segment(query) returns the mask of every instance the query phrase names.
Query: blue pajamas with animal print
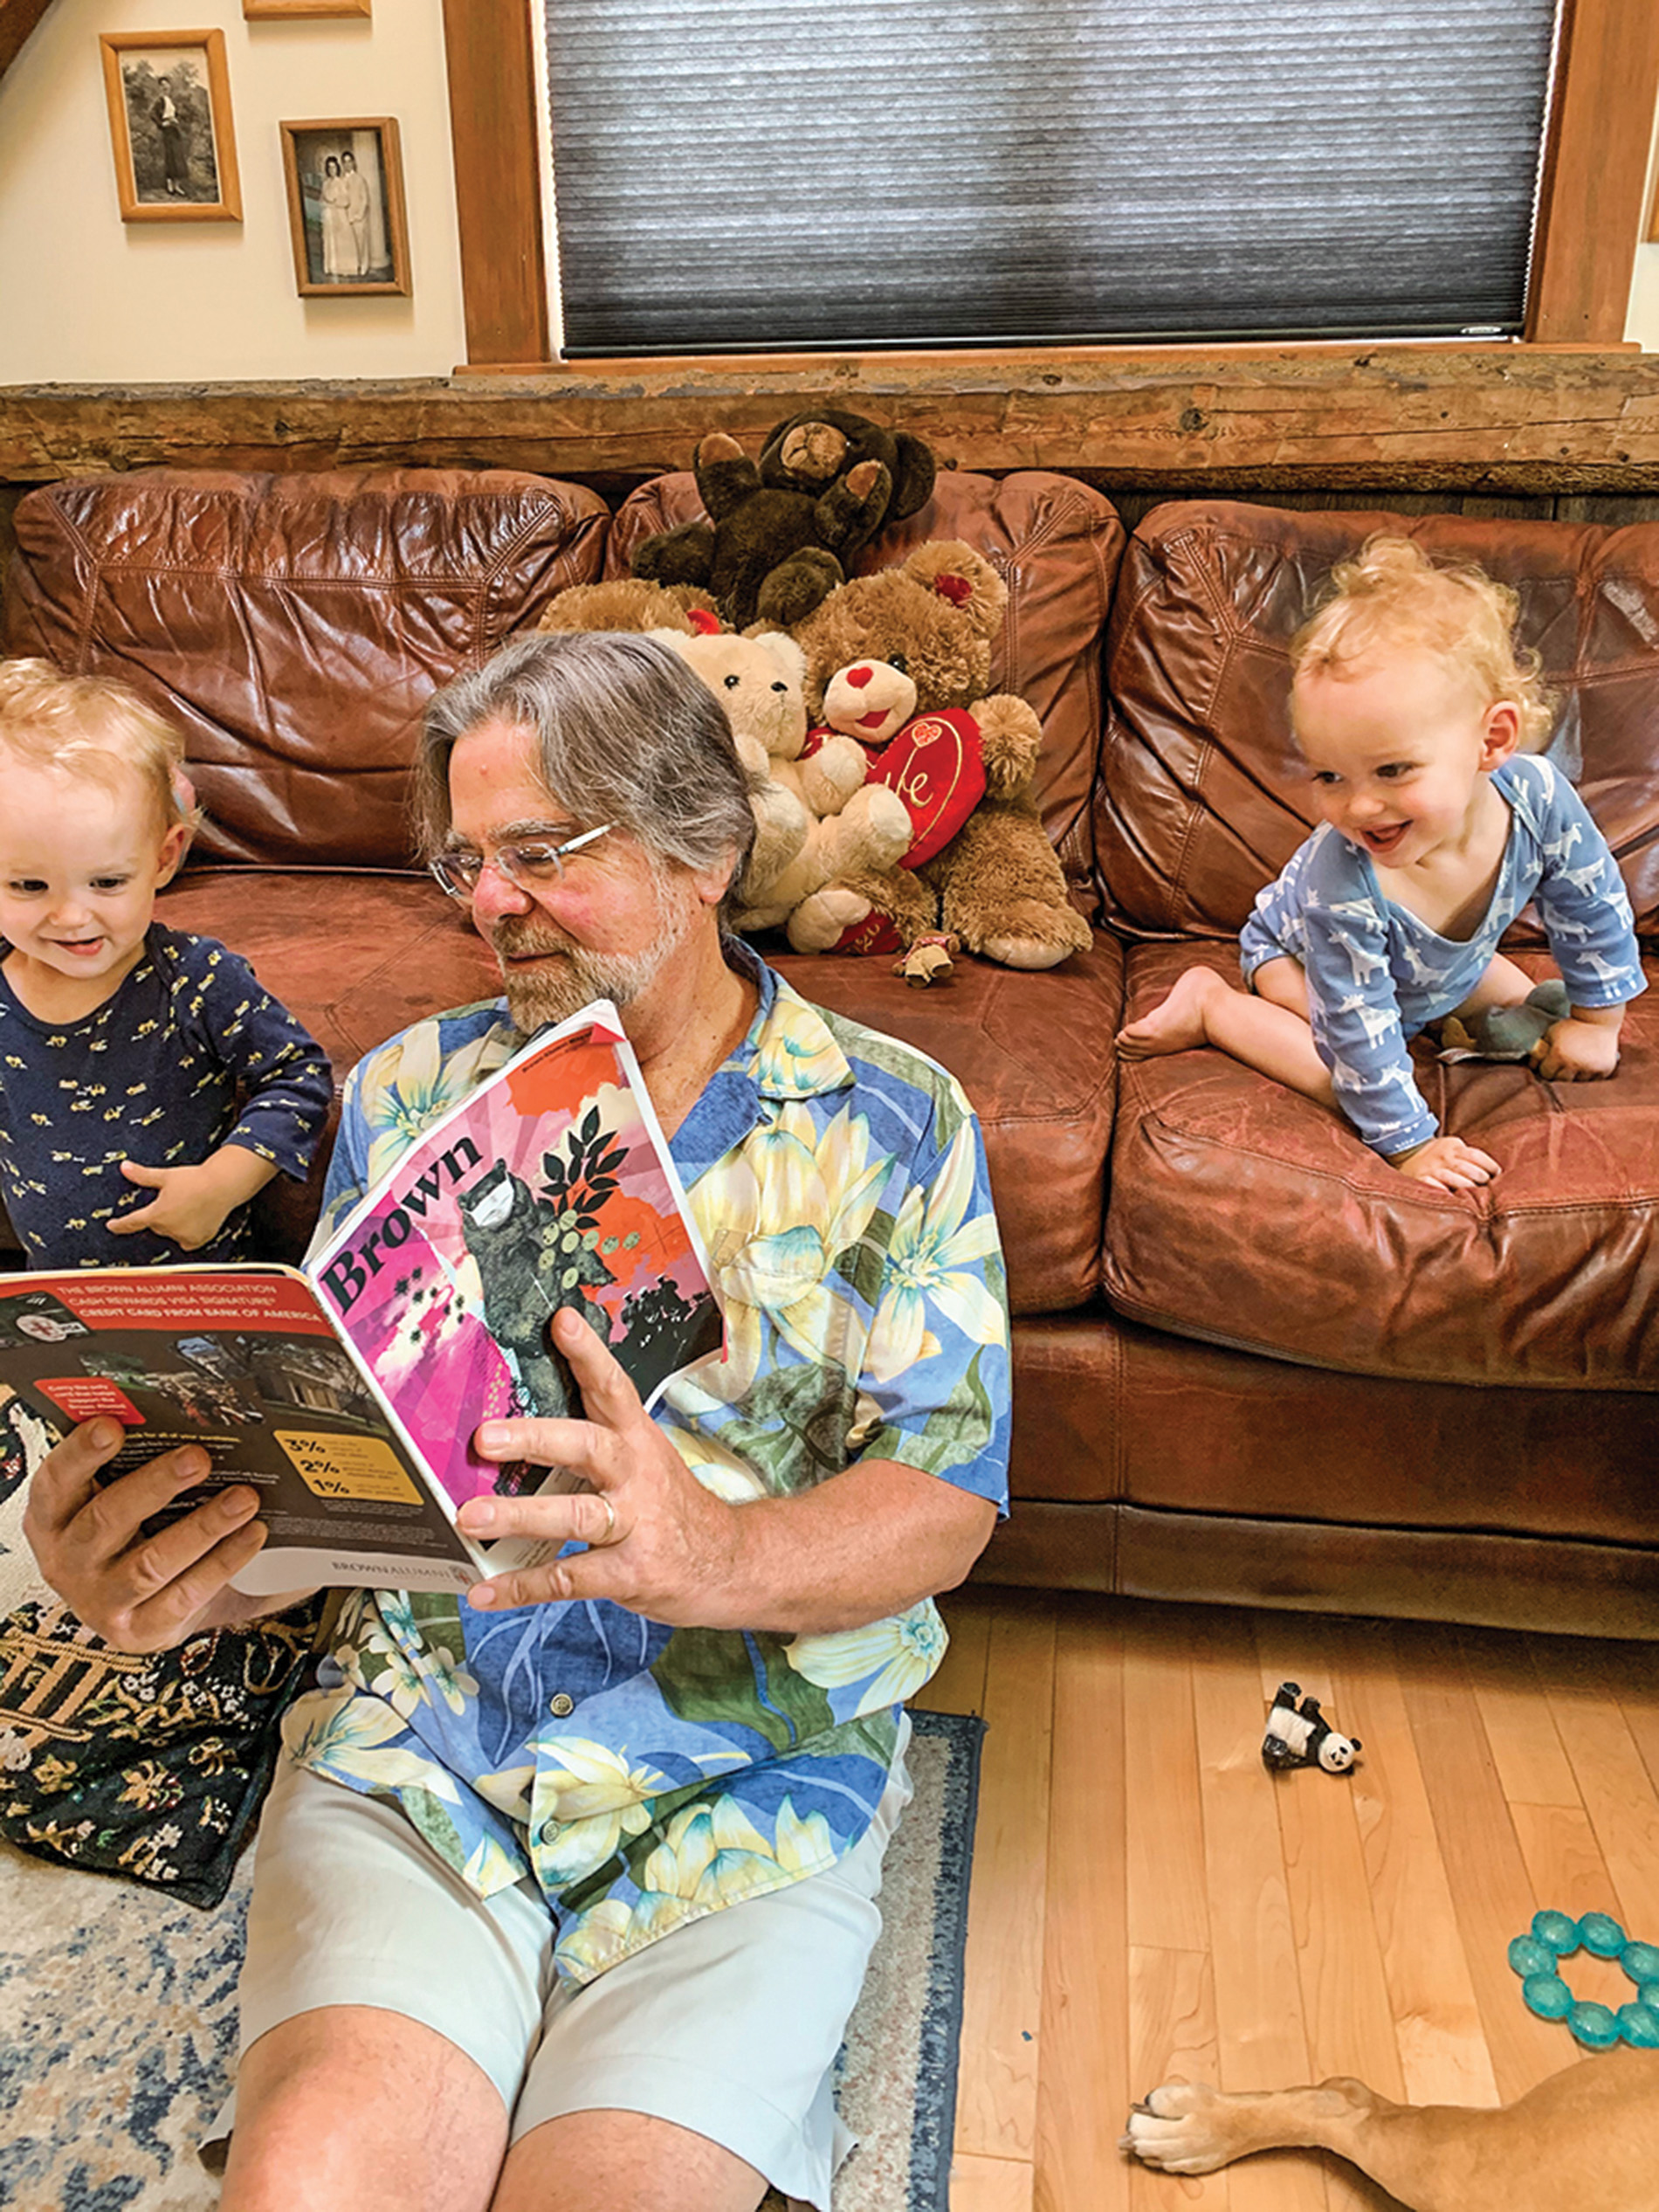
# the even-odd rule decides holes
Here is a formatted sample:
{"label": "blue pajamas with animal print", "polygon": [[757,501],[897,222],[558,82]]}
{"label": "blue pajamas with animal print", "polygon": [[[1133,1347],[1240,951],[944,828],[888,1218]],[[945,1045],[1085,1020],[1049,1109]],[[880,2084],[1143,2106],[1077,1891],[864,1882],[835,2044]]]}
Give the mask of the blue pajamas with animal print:
{"label": "blue pajamas with animal print", "polygon": [[1615,860],[1578,795],[1547,759],[1521,755],[1493,770],[1493,782],[1511,809],[1511,825],[1487,913],[1469,940],[1449,940],[1387,896],[1370,856],[1324,823],[1300,846],[1279,877],[1259,894],[1240,939],[1246,982],[1269,960],[1289,955],[1305,971],[1314,1044],[1332,1077],[1339,1105],[1368,1145],[1387,1157],[1416,1148],[1439,1129],[1414,1079],[1408,1040],[1467,1001],[1497,954],[1502,934],[1532,899],[1573,1005],[1593,1010],[1626,1003],[1645,989],[1630,905]]}

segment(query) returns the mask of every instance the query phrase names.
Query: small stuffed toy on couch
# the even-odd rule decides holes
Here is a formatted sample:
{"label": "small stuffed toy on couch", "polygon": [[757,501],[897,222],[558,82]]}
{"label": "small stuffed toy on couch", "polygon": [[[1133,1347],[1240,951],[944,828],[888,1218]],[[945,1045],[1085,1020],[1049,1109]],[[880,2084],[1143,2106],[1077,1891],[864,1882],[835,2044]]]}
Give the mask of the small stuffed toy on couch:
{"label": "small stuffed toy on couch", "polygon": [[646,538],[632,556],[634,575],[663,585],[706,587],[728,624],[740,631],[761,620],[784,629],[807,617],[844,578],[854,557],[885,525],[919,512],[933,494],[935,459],[923,441],[850,412],[821,410],[792,417],[769,431],[758,461],[748,458],[730,435],[715,431],[700,441],[693,460],[698,488],[709,518]]}

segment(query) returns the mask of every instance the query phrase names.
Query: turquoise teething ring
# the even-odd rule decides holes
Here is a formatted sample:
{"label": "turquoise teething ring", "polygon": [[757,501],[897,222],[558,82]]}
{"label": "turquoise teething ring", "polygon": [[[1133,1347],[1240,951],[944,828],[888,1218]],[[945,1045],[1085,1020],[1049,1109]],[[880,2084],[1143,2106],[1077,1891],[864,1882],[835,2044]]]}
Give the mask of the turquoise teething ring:
{"label": "turquoise teething ring", "polygon": [[1543,1911],[1535,1914],[1532,1926],[1532,1937],[1557,1955],[1570,1955],[1579,1948],[1580,1940],[1579,1923],[1569,1916],[1557,1911]]}
{"label": "turquoise teething ring", "polygon": [[1621,2030],[1617,2018],[1607,2006],[1590,2002],[1574,2002],[1567,2016],[1568,2027],[1574,2038],[1590,2049],[1605,2050],[1620,2041]]}
{"label": "turquoise teething ring", "polygon": [[1513,1940],[1508,1947],[1507,1960],[1511,1969],[1525,1979],[1543,1977],[1556,1978],[1556,1954],[1533,1936],[1521,1936]]}
{"label": "turquoise teething ring", "polygon": [[1572,1992],[1562,1978],[1552,1972],[1530,1974],[1523,1983],[1523,1998],[1528,2008],[1539,2016],[1550,2020],[1566,2018],[1574,2006]]}
{"label": "turquoise teething ring", "polygon": [[[1508,1964],[1521,1979],[1523,2001],[1536,2016],[1549,2020],[1565,2020],[1573,2037],[1589,2050],[1607,2050],[1621,2040],[1635,2048],[1659,2048],[1659,1947],[1628,1939],[1621,1925],[1607,1913],[1592,1912],[1577,1920],[1559,1912],[1541,1911],[1533,1917],[1531,1933],[1513,1939],[1507,1950]],[[1618,1960],[1628,1978],[1636,1986],[1636,1999],[1614,2011],[1602,2004],[1577,1999],[1557,1969],[1557,1961],[1581,1948],[1591,1956]]]}
{"label": "turquoise teething ring", "polygon": [[1604,1958],[1620,1957],[1627,1946],[1627,1938],[1621,1925],[1605,1913],[1593,1912],[1583,1916],[1579,1924],[1580,1939],[1584,1949],[1595,1956]]}

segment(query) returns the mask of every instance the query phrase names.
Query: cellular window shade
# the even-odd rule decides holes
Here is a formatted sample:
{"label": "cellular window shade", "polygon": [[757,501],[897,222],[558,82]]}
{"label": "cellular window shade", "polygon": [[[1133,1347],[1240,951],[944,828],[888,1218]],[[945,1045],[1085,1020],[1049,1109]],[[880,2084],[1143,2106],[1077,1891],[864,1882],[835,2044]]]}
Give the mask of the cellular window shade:
{"label": "cellular window shade", "polygon": [[898,0],[544,0],[563,347],[566,355],[1134,340],[1510,332],[1521,325],[1557,0],[953,0],[947,7]]}

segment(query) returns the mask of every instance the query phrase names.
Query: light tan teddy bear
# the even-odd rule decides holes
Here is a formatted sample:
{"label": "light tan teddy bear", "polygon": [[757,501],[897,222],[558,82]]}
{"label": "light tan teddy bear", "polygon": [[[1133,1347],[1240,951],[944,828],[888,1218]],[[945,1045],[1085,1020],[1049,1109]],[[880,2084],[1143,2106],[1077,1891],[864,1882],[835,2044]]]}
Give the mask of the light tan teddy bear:
{"label": "light tan teddy bear", "polygon": [[903,855],[911,837],[909,816],[897,796],[882,786],[865,784],[865,750],[853,737],[832,734],[810,751],[803,688],[805,661],[802,649],[784,633],[691,635],[651,632],[685,660],[725,706],[751,783],[757,823],[756,844],[739,892],[734,926],[747,932],[785,925],[802,902],[850,868],[884,870]]}

